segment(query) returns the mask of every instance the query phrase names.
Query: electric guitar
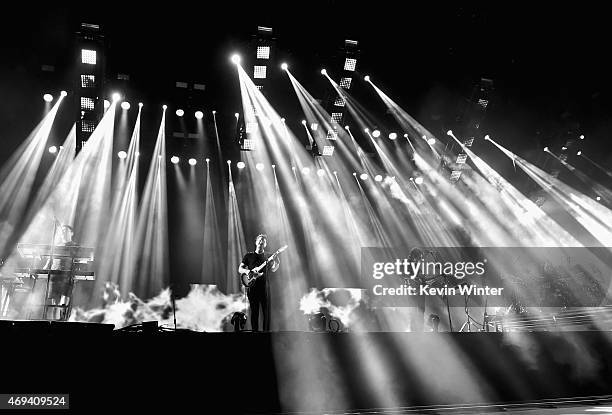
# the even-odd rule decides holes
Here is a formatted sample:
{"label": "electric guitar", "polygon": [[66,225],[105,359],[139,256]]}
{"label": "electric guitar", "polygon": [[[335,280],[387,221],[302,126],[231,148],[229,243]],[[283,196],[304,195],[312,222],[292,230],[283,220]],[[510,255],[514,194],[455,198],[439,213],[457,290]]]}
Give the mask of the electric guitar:
{"label": "electric guitar", "polygon": [[288,245],[284,245],[271,255],[268,259],[258,266],[252,269],[247,273],[241,273],[240,276],[242,284],[247,288],[252,286],[255,282],[255,280],[263,275],[262,270],[267,266],[269,262],[273,261],[276,256],[280,253],[287,249]]}

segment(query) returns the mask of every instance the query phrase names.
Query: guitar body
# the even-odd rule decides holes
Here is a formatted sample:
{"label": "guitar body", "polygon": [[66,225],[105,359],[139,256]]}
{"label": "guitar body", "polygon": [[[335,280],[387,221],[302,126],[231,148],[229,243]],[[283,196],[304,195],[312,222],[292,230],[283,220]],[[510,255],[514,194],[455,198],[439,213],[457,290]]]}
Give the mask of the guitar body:
{"label": "guitar body", "polygon": [[287,245],[284,245],[268,258],[267,258],[265,262],[256,267],[252,269],[247,273],[240,274],[241,283],[247,288],[251,287],[255,283],[256,279],[263,275],[262,271],[265,266],[270,262],[280,253],[284,251],[287,247]]}
{"label": "guitar body", "polygon": [[254,285],[257,278],[262,275],[251,270],[248,274],[246,273],[241,274],[240,276],[242,284],[246,287],[249,288]]}

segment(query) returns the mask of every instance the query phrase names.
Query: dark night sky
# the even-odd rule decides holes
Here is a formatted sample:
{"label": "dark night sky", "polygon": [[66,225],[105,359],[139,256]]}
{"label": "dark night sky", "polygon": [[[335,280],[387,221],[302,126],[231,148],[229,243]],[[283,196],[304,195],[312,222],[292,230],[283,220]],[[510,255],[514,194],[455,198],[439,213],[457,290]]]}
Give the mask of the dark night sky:
{"label": "dark night sky", "polygon": [[[368,73],[393,98],[425,125],[439,132],[442,127],[432,123],[432,115],[439,114],[447,125],[454,117],[458,102],[481,76],[493,78],[497,90],[489,112],[489,130],[504,143],[524,151],[538,140],[546,140],[574,120],[594,138],[603,143],[609,130],[610,67],[605,47],[607,22],[603,10],[560,6],[550,7],[516,4],[505,6],[453,6],[434,3],[422,5],[381,2],[374,4],[337,1],[303,2],[236,2],[178,3],[161,7],[149,3],[100,7],[46,4],[33,8],[17,8],[2,30],[0,89],[4,97],[0,113],[0,129],[12,131],[11,121],[24,122],[24,132],[30,127],[32,118],[24,119],[22,110],[29,108],[36,112],[26,93],[33,89],[42,63],[54,63],[60,71],[71,60],[72,33],[80,20],[102,24],[110,46],[108,55],[110,71],[130,74],[138,99],[154,101],[179,79],[197,80],[207,84],[207,105],[231,114],[239,108],[237,78],[227,58],[233,50],[247,51],[248,40],[258,24],[273,27],[278,40],[277,61],[288,61],[296,77],[316,96],[322,95],[327,85],[317,71],[330,63],[347,37],[360,41],[361,55],[357,70],[362,74]],[[298,105],[289,83],[279,69],[272,77],[271,101],[284,113],[298,110]],[[382,105],[364,83],[358,83],[353,91],[371,112],[382,111]]]}
{"label": "dark night sky", "polygon": [[[79,21],[101,23],[109,42],[109,70],[130,74],[137,96],[147,104],[163,97],[176,80],[187,78],[207,83],[207,105],[230,114],[238,110],[238,83],[227,57],[234,50],[245,51],[248,39],[258,25],[272,26],[278,39],[277,61],[288,60],[293,72],[316,97],[328,86],[317,70],[329,63],[346,37],[360,41],[362,53],[358,68],[361,73],[367,73],[399,103],[420,121],[437,133],[443,128],[432,122],[432,115],[439,114],[446,123],[453,119],[457,110],[457,100],[469,93],[471,85],[482,75],[494,79],[497,93],[492,101],[487,124],[494,136],[518,152],[540,147],[572,122],[577,122],[597,144],[601,161],[609,161],[609,146],[603,149],[610,131],[609,78],[611,68],[607,58],[607,13],[592,6],[542,5],[515,3],[504,5],[451,5],[435,2],[384,2],[370,3],[326,0],[317,2],[177,2],[160,6],[147,2],[113,5],[64,3],[26,4],[14,6],[1,27],[0,88],[3,98],[0,109],[0,127],[9,139],[20,140],[29,129],[40,110],[32,104],[41,92],[37,81],[42,63],[56,64],[61,89],[69,82],[60,75],[72,58],[72,34]],[[271,99],[282,112],[297,110],[297,102],[288,83],[277,70]],[[375,97],[362,82],[354,88],[354,93],[363,96],[367,108],[374,111],[383,109]]]}

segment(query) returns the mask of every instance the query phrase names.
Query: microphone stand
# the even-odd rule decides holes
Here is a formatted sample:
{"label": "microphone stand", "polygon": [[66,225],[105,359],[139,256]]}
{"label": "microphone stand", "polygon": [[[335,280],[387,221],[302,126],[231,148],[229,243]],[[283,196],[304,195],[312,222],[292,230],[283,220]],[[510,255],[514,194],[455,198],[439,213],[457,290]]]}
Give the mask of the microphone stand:
{"label": "microphone stand", "polygon": [[[446,304],[448,320],[449,320],[449,328],[450,332],[453,332],[453,328],[450,309],[449,303],[449,299],[447,294],[445,294]],[[444,279],[446,287],[448,284],[448,277],[445,273],[444,275]]]}
{"label": "microphone stand", "polygon": [[487,308],[488,298],[486,295],[485,299],[484,312],[483,321],[484,331],[489,332],[489,317],[487,313]]}
{"label": "microphone stand", "polygon": [[172,305],[173,315],[174,330],[176,331],[177,330],[176,315],[176,308],[174,292],[173,287],[174,289],[173,284],[170,284],[170,293]]}

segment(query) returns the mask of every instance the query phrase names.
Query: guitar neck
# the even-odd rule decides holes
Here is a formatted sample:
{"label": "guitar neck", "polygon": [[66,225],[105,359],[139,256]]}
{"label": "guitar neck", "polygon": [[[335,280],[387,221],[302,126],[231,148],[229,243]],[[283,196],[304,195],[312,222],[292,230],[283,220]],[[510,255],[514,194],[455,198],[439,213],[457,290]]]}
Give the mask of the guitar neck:
{"label": "guitar neck", "polygon": [[272,259],[275,254],[274,254],[268,258],[265,262],[261,264],[257,267],[254,269],[258,272],[266,266]]}
{"label": "guitar neck", "polygon": [[276,251],[261,264],[258,266],[252,269],[251,271],[260,272],[269,262],[273,260],[273,258],[281,252],[286,249],[287,245],[285,245],[280,249]]}

